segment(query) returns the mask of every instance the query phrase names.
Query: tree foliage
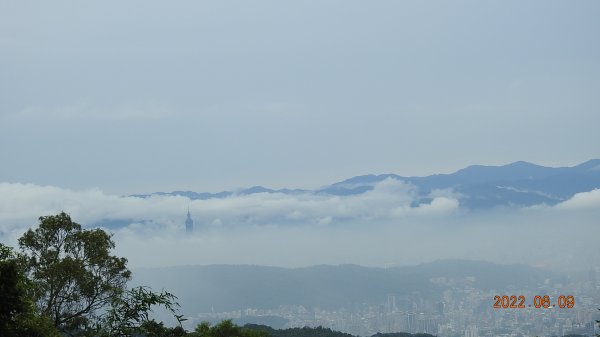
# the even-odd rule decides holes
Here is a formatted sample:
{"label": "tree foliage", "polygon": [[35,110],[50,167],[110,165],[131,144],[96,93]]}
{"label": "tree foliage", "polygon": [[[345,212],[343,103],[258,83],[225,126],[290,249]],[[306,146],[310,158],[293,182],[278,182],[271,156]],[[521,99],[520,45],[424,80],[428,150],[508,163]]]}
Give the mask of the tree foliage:
{"label": "tree foliage", "polygon": [[188,336],[188,333],[180,326],[172,327],[174,328],[165,327],[163,323],[151,320],[143,323],[140,327],[140,331],[144,336],[149,337],[181,337]]}
{"label": "tree foliage", "polygon": [[[165,291],[157,293],[146,287],[139,287],[130,289],[126,286],[131,277],[131,272],[126,268],[127,260],[110,254],[115,246],[111,236],[100,229],[84,229],[77,223],[72,221],[69,215],[64,212],[56,215],[40,217],[38,227],[27,231],[19,240],[21,254],[15,261],[15,269],[11,267],[1,272],[2,286],[6,288],[6,303],[12,303],[2,315],[13,319],[18,318],[21,312],[29,312],[37,325],[54,327],[64,335],[79,336],[130,336],[141,333],[145,323],[149,322],[153,306],[163,306],[181,322],[181,316],[176,315],[178,304],[174,295]],[[9,248],[1,248],[0,257],[10,254]],[[20,274],[23,286],[18,288]],[[19,318],[18,322],[27,321]],[[18,336],[29,336],[24,333]]]}
{"label": "tree foliage", "polygon": [[198,325],[193,333],[192,333],[187,336],[198,337],[269,337],[269,334],[265,331],[249,329],[242,327],[233,324],[231,320],[225,320],[220,323],[216,325],[212,326],[207,322],[203,322]]}
{"label": "tree foliage", "polygon": [[97,317],[99,311],[110,305],[113,300],[121,295],[132,273],[126,268],[126,259],[110,255],[110,251],[115,247],[110,235],[100,229],[86,230],[71,220],[70,216],[63,212],[57,215],[39,217],[40,225],[34,230],[28,230],[19,240],[19,245],[26,259],[26,273],[34,285],[33,297],[43,316],[49,317],[57,327],[64,331],[70,331],[80,329]]}
{"label": "tree foliage", "polygon": [[47,318],[37,315],[35,307],[27,295],[28,282],[23,273],[22,262],[12,249],[0,243],[0,336],[5,337],[46,337],[59,336],[58,332]]}
{"label": "tree foliage", "polygon": [[[109,337],[121,337],[130,336],[137,332],[149,332],[145,330],[155,333],[158,333],[159,326],[153,324],[149,316],[153,306],[159,305],[174,313],[179,306],[174,295],[165,291],[156,294],[146,287],[137,287],[127,290],[122,296],[114,298],[109,309],[105,315],[103,315],[98,325],[97,334]],[[174,315],[180,324],[183,319],[181,315]]]}
{"label": "tree foliage", "polygon": [[22,286],[19,285],[20,277],[17,264],[10,248],[0,244],[0,332],[0,336],[4,336],[13,334],[16,326],[16,320],[17,316],[27,311],[27,304],[24,298],[24,292]]}
{"label": "tree foliage", "polygon": [[[262,325],[250,324],[246,324],[245,328],[258,331],[261,331],[272,337],[355,337],[349,334],[337,331],[334,331],[328,328],[320,327],[309,327],[281,329],[274,329],[268,326]],[[408,336],[402,336],[405,337],[412,337],[409,333]]]}
{"label": "tree foliage", "polygon": [[2,327],[0,327],[0,331],[4,331],[3,327],[9,324],[13,317],[26,311],[27,307],[26,303],[24,300],[24,292],[22,288],[19,284],[20,277],[16,261],[13,257],[10,248],[0,244],[0,303],[3,303],[0,307],[0,322],[2,322]]}

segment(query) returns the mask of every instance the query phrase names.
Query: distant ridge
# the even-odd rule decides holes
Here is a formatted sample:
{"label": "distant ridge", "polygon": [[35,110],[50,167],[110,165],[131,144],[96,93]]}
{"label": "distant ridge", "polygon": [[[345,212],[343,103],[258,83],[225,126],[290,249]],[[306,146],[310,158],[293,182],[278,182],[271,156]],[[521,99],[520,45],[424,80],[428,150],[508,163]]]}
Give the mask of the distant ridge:
{"label": "distant ridge", "polygon": [[[274,337],[356,337],[350,334],[336,331],[326,328],[320,327],[313,328],[307,327],[299,328],[275,329],[269,326],[253,324],[247,324],[243,326],[248,329],[249,329],[267,332],[269,336]],[[371,336],[372,337],[435,337],[434,335],[423,333],[418,333],[412,334],[410,333],[401,332],[397,333],[378,333]]]}
{"label": "distant ridge", "polygon": [[482,209],[501,206],[530,206],[540,204],[552,205],[570,198],[576,193],[585,192],[600,188],[600,159],[593,159],[572,167],[547,167],[521,161],[499,166],[472,165],[449,174],[438,174],[422,177],[407,177],[394,174],[366,175],[357,176],[314,190],[292,189],[280,189],[276,190],[258,186],[238,190],[213,193],[186,191],[160,192],[131,195],[135,197],[147,198],[154,195],[161,196],[182,196],[194,200],[201,200],[249,195],[260,193],[301,194],[312,194],[341,196],[358,195],[372,190],[376,184],[388,179],[400,180],[415,186],[421,199],[417,204],[431,201],[429,194],[435,190],[451,190],[460,195],[460,206],[472,209]]}
{"label": "distant ridge", "polygon": [[469,286],[485,290],[514,288],[519,289],[534,289],[548,279],[561,281],[562,275],[524,265],[509,265],[467,260],[439,260],[434,262],[411,266],[384,268],[365,267],[356,265],[323,265],[300,268],[287,268],[245,265],[227,265],[187,266],[139,269],[134,272],[134,282],[154,287],[170,289],[182,299],[182,304],[189,312],[209,312],[213,306],[216,311],[236,310],[242,308],[274,308],[280,305],[292,304],[333,309],[358,303],[373,303],[384,301],[389,294],[395,294],[400,299],[418,292],[423,297],[437,298],[451,284],[468,282]]}

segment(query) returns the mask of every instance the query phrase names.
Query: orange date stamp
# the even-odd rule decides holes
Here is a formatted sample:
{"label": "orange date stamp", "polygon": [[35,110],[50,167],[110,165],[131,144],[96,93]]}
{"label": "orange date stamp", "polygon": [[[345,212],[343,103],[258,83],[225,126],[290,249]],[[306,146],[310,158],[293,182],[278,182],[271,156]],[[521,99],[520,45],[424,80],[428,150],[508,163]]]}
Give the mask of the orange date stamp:
{"label": "orange date stamp", "polygon": [[512,309],[535,308],[542,308],[547,309],[556,307],[561,308],[573,308],[575,305],[575,298],[571,295],[562,295],[558,296],[555,302],[552,302],[550,297],[547,295],[535,295],[532,302],[527,302],[526,297],[521,295],[517,296],[514,295],[510,296],[498,296],[498,295],[494,297],[494,301],[493,308],[500,309]]}

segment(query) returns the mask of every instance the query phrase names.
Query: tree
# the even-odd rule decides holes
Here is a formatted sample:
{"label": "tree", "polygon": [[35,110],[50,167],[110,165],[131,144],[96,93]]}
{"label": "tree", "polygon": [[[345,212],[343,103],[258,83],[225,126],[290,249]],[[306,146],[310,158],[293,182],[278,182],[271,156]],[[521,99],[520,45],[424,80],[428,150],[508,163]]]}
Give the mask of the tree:
{"label": "tree", "polygon": [[[112,236],[100,229],[82,229],[81,225],[72,221],[69,215],[63,212],[57,215],[39,217],[39,226],[34,230],[28,230],[18,241],[23,256],[25,275],[31,284],[31,296],[42,317],[48,317],[56,328],[64,334],[74,335],[119,336],[131,335],[141,324],[149,319],[149,313],[153,305],[163,305],[175,315],[178,306],[175,295],[165,292],[157,294],[146,288],[126,289],[126,283],[131,279],[131,272],[126,268],[127,260],[110,254],[115,245]],[[176,316],[180,322],[182,316]]]}
{"label": "tree", "polygon": [[197,337],[268,337],[269,335],[266,331],[258,330],[253,330],[238,326],[233,324],[231,320],[225,320],[220,323],[211,327],[208,322],[202,322],[196,327],[195,332],[191,333],[190,336]]}
{"label": "tree", "polygon": [[12,320],[14,316],[25,311],[26,309],[26,304],[23,298],[24,295],[22,289],[18,286],[19,278],[16,261],[10,259],[11,253],[10,249],[0,243],[0,303],[3,303],[0,307],[0,335],[5,335],[5,332]]}
{"label": "tree", "polygon": [[157,322],[153,320],[144,322],[141,326],[141,332],[144,336],[149,337],[183,337],[189,335],[181,326],[177,326],[173,328],[165,327],[162,322]]}
{"label": "tree", "polygon": [[57,215],[41,217],[39,227],[34,230],[28,230],[19,240],[19,245],[26,259],[26,267],[27,275],[34,285],[34,298],[42,314],[51,318],[55,326],[64,331],[76,330],[86,326],[90,320],[96,317],[98,310],[105,308],[115,297],[119,297],[131,275],[130,271],[126,268],[126,259],[110,255],[110,251],[115,246],[109,235],[100,229],[90,230],[83,230],[80,225],[72,221],[69,215],[63,212]]}
{"label": "tree", "polygon": [[35,308],[27,296],[27,281],[23,274],[22,267],[18,258],[12,251],[12,249],[0,243],[0,336],[7,337],[17,336],[22,337],[42,337],[59,336],[58,332],[46,318],[35,314]]}
{"label": "tree", "polygon": [[[309,328],[311,327],[295,328],[281,329],[277,330],[268,326],[252,324],[246,324],[244,328],[256,331],[261,331],[272,337],[355,337],[349,334],[337,331],[334,331],[328,328],[319,327]],[[427,334],[394,333],[391,333],[389,334],[381,334],[373,335],[372,337],[380,336],[381,337],[434,337],[434,336]]]}
{"label": "tree", "polygon": [[[165,291],[161,293],[155,293],[146,287],[137,287],[127,290],[122,297],[114,298],[111,304],[111,307],[98,323],[95,335],[110,337],[121,337],[130,336],[135,333],[155,333],[160,330],[152,330],[152,328],[157,328],[157,325],[152,324],[149,316],[152,306],[161,305],[173,313],[179,323],[183,322],[182,315],[175,315],[176,309],[179,306],[174,295]],[[170,333],[174,331],[168,330],[163,331],[165,337],[177,336]],[[174,332],[175,334],[180,330],[184,332],[180,325]],[[156,336],[164,337],[160,334]]]}
{"label": "tree", "polygon": [[0,307],[0,336],[4,336],[13,334],[16,326],[16,318],[27,310],[27,304],[24,298],[24,291],[19,285],[20,276],[18,272],[18,267],[10,248],[0,244],[0,303],[2,304]]}

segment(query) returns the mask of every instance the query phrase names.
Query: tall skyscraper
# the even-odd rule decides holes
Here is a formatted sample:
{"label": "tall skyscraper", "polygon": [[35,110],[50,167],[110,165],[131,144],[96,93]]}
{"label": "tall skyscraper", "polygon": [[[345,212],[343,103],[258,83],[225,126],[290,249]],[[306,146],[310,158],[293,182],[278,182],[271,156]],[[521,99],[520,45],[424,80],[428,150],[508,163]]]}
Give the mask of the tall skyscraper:
{"label": "tall skyscraper", "polygon": [[187,218],[185,222],[186,233],[190,234],[193,233],[194,229],[194,223],[192,219],[190,213],[189,208],[188,206]]}

